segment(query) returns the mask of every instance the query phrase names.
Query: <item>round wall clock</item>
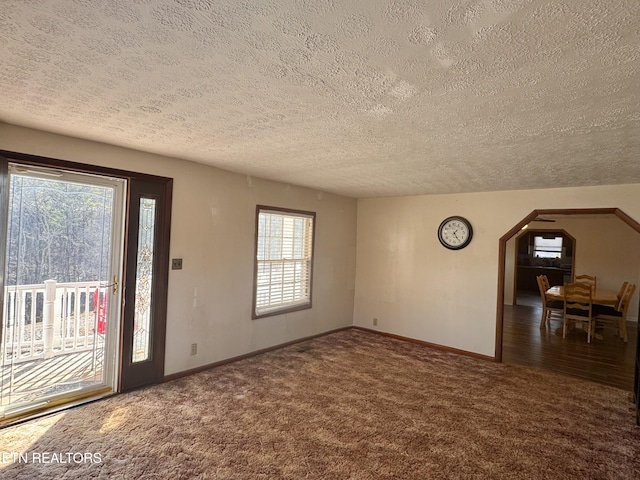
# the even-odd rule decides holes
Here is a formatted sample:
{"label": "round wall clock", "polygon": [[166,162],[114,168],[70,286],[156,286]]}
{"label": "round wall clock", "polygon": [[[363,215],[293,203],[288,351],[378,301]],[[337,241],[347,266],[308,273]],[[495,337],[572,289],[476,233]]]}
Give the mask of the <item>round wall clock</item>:
{"label": "round wall clock", "polygon": [[438,238],[441,244],[445,247],[452,250],[458,250],[464,248],[471,242],[473,234],[472,226],[468,220],[459,216],[452,216],[445,219],[440,225],[438,229]]}

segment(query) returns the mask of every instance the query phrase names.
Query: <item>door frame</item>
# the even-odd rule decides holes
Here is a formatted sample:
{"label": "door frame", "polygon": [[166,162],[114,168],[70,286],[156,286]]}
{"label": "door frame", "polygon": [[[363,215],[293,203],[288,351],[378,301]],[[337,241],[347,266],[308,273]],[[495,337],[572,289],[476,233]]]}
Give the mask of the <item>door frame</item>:
{"label": "door frame", "polygon": [[[121,329],[120,364],[118,380],[118,391],[125,391],[163,381],[164,375],[165,342],[166,336],[166,307],[168,271],[169,259],[168,242],[163,239],[170,219],[165,218],[163,214],[166,204],[165,192],[161,183],[133,179],[129,184],[127,218],[128,224],[132,227],[127,229],[125,237],[125,256],[124,260],[123,285],[130,285],[122,293],[123,303]],[[136,302],[137,262],[138,258],[140,201],[143,198],[153,198],[157,204],[154,233],[154,250],[152,264],[151,301],[149,306],[151,318],[150,349],[152,356],[149,360],[134,363],[132,360]],[[161,251],[164,246],[167,251]]]}
{"label": "door frame", "polygon": [[[495,351],[494,361],[502,363],[503,332],[505,287],[506,253],[507,241],[515,235],[524,227],[540,215],[570,215],[593,214],[613,214],[638,233],[640,233],[640,223],[618,208],[585,208],[583,209],[544,209],[534,210],[506,233],[499,239],[498,270]],[[636,425],[640,426],[640,330],[638,328],[635,360],[633,398],[635,405]],[[639,307],[638,317],[640,320],[640,305]]]}
{"label": "door frame", "polygon": [[540,215],[574,215],[611,214],[615,215],[637,232],[640,233],[640,224],[634,219],[618,208],[586,208],[582,209],[542,209],[534,210],[519,222],[499,239],[497,300],[496,317],[496,329],[495,352],[494,361],[502,362],[503,323],[504,307],[506,248],[507,241],[519,232],[524,226],[528,224]]}
{"label": "door frame", "polygon": [[[149,384],[163,382],[164,375],[168,285],[170,236],[173,182],[172,178],[96,165],[87,164],[65,160],[10,151],[0,150],[0,157],[29,166],[39,167],[58,168],[83,173],[121,178],[128,181],[127,185],[124,232],[125,242],[123,250],[123,269],[122,288],[126,288],[127,283],[126,272],[126,258],[128,258],[129,248],[128,242],[130,228],[138,228],[130,225],[131,198],[131,183],[136,182],[147,182],[157,184],[161,190],[164,204],[159,214],[157,260],[154,271],[157,281],[154,281],[154,322],[156,330],[154,341],[155,347],[154,353],[155,375]],[[117,391],[122,392],[123,347],[124,337],[125,304],[121,301],[119,334],[119,358],[117,362],[119,367]],[[8,170],[0,166],[0,194],[5,196],[8,188]],[[4,254],[5,246],[0,241],[0,254]],[[0,221],[0,235],[6,228]],[[3,292],[0,292],[0,301],[4,301]],[[123,300],[126,292],[122,290]]]}

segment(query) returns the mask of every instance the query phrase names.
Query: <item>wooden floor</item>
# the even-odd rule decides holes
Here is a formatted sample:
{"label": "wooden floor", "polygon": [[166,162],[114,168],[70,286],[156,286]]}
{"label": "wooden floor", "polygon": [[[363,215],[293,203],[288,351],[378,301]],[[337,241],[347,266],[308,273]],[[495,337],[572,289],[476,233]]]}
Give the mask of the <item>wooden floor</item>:
{"label": "wooden floor", "polygon": [[628,336],[628,344],[618,337],[613,327],[608,327],[601,331],[604,340],[593,340],[589,345],[586,340],[587,332],[580,330],[569,331],[563,340],[561,331],[556,333],[557,328],[563,326],[560,320],[551,320],[551,328],[540,329],[541,306],[539,299],[518,299],[519,306],[504,305],[503,341],[503,362],[530,366],[586,379],[631,391],[633,387],[637,333],[637,323],[627,322]]}
{"label": "wooden floor", "polygon": [[74,390],[85,385],[102,382],[102,353],[99,349],[94,358],[94,350],[58,355],[48,359],[38,359],[14,364],[12,368],[7,367],[0,369],[0,385],[2,389],[2,405],[15,405],[38,400],[40,398],[64,392],[66,390]]}

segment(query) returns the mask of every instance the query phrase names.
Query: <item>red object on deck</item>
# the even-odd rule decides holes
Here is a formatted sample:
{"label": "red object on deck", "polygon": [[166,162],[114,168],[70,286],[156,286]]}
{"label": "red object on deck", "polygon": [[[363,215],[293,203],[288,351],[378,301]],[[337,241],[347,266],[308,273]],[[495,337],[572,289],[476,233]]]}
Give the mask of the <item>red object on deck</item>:
{"label": "red object on deck", "polygon": [[107,299],[106,294],[101,302],[99,289],[94,290],[94,308],[97,315],[97,330],[98,334],[104,335],[106,332],[106,319],[107,303]]}

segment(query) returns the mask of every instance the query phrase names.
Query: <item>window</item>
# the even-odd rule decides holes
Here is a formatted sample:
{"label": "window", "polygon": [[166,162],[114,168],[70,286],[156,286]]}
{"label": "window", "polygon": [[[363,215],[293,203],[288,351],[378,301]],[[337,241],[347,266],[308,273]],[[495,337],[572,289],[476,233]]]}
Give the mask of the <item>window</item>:
{"label": "window", "polygon": [[311,308],[311,293],[315,213],[257,205],[256,214],[256,244],[254,301],[253,318],[279,314],[303,309]]}
{"label": "window", "polygon": [[562,258],[563,236],[556,237],[534,236],[534,249],[533,256],[541,258]]}

